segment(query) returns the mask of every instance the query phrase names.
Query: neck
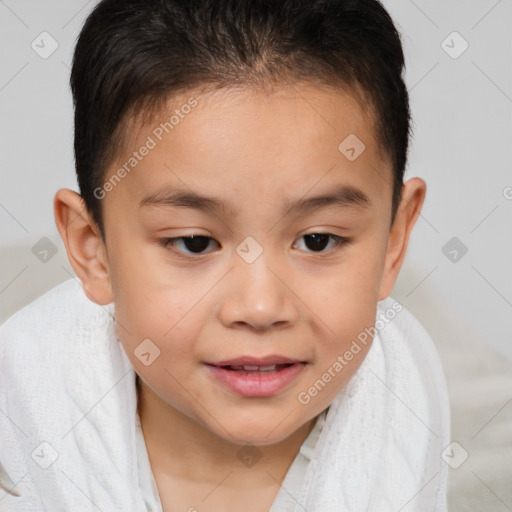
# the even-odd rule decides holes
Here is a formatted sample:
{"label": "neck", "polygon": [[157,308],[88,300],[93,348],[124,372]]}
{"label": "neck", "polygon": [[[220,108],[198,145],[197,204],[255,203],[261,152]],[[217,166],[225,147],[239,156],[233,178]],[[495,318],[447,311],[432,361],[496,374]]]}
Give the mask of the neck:
{"label": "neck", "polygon": [[281,483],[304,441],[315,425],[316,417],[304,424],[290,436],[277,444],[257,447],[261,458],[255,466],[246,467],[236,458],[243,445],[232,443],[218,436],[194,420],[166,403],[140,380],[140,387],[137,408],[151,464],[153,471],[189,481],[216,484],[219,475],[235,470],[238,477],[233,481],[233,485],[244,486],[244,478],[247,482],[247,486],[253,487],[259,483],[265,487],[269,482],[269,474],[276,480]]}

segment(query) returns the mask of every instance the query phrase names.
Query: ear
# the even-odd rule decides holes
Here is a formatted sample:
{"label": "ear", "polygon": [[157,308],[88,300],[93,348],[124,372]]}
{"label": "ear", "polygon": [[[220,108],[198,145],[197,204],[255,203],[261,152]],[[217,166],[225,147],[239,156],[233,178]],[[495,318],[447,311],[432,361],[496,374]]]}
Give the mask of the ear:
{"label": "ear", "polygon": [[84,291],[89,299],[97,304],[104,305],[113,301],[113,296],[110,279],[106,246],[103,241],[99,228],[87,210],[83,198],[77,193],[69,189],[59,189],[56,194],[54,200],[54,211],[55,221],[61,237],[64,243],[69,261],[82,284]]}
{"label": "ear", "polygon": [[402,190],[402,198],[390,231],[388,246],[386,253],[378,300],[384,299],[390,295],[403,262],[406,252],[410,235],[423,206],[426,193],[426,184],[422,179],[415,177],[404,183]]}

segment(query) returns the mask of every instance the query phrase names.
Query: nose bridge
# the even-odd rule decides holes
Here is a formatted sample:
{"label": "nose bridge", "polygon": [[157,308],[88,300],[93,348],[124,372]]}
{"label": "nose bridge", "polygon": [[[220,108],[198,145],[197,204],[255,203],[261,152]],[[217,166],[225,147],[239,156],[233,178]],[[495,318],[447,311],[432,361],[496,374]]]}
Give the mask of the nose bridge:
{"label": "nose bridge", "polygon": [[264,248],[252,237],[248,237],[237,247],[233,257],[233,267],[229,274],[228,291],[219,310],[222,322],[227,326],[238,326],[245,325],[257,330],[279,327],[295,322],[297,316],[297,305],[293,298],[293,294],[285,284],[286,277],[280,275],[279,269],[282,265],[279,256],[270,249]]}

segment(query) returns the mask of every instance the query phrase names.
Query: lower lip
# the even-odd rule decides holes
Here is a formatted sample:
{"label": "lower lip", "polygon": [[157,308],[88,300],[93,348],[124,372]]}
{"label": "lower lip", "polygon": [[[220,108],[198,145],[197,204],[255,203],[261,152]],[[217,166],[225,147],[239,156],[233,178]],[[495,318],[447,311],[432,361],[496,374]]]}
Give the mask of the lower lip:
{"label": "lower lip", "polygon": [[216,379],[232,391],[246,397],[264,397],[276,394],[297,378],[305,365],[304,363],[295,363],[276,372],[262,372],[246,375],[239,373],[235,371],[212,365],[206,364]]}

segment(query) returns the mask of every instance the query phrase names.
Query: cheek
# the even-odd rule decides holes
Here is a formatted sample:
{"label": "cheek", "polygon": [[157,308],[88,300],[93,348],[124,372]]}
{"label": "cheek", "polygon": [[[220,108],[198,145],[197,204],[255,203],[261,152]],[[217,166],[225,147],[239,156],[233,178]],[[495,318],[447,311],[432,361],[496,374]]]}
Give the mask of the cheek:
{"label": "cheek", "polygon": [[140,270],[124,273],[118,270],[116,274],[115,309],[118,336],[134,368],[147,383],[169,380],[171,375],[181,376],[194,361],[195,342],[200,338],[200,328],[207,319],[203,317],[204,311],[199,302],[202,294],[198,287],[182,287],[176,279],[172,285],[164,279],[160,280],[144,276],[143,265]]}
{"label": "cheek", "polygon": [[317,338],[316,348],[318,357],[321,362],[320,369],[329,367],[341,356],[350,350],[354,353],[346,355],[350,359],[343,371],[344,375],[354,372],[362,362],[371,342],[370,330],[375,324],[376,306],[381,275],[382,259],[382,251],[373,244],[371,246],[352,252],[345,263],[341,265],[319,287],[319,282],[308,282],[308,295],[312,310],[317,311],[322,324],[327,327]]}
{"label": "cheek", "polygon": [[302,284],[299,289],[300,296],[305,298],[307,303],[329,330],[332,339],[354,334],[358,329],[363,328],[370,322],[373,324],[382,270],[381,252],[373,246],[366,250],[361,247],[351,252],[345,260],[328,272],[310,272],[302,278]]}
{"label": "cheek", "polygon": [[212,278],[200,280],[194,272],[169,264],[161,248],[140,239],[132,247],[126,243],[129,235],[121,230],[112,237],[111,261],[116,263],[110,270],[115,299],[115,305],[118,335],[135,369],[143,374],[146,369],[134,355],[140,351],[139,346],[144,340],[151,340],[145,343],[151,348],[153,343],[156,347],[151,349],[160,356],[154,362],[167,367],[176,367],[179,371],[189,360],[192,364],[196,340],[200,339],[200,329],[207,321],[207,313],[202,298],[213,285]]}
{"label": "cheek", "polygon": [[122,299],[116,301],[116,319],[124,327],[120,330],[123,338],[132,348],[144,339],[149,338],[158,346],[161,351],[176,357],[191,350],[199,334],[203,320],[200,316],[202,311],[200,307],[194,307],[197,303],[197,296],[182,291],[161,293],[151,290],[138,290],[125,293]]}
{"label": "cheek", "polygon": [[[187,394],[183,392],[183,388],[197,367],[196,340],[200,338],[200,330],[201,320],[190,312],[186,316],[186,309],[182,304],[183,300],[169,299],[169,294],[163,296],[138,294],[137,296],[123,301],[123,308],[116,307],[116,318],[127,329],[117,328],[118,336],[135,371],[148,386],[166,402],[181,410],[186,410],[188,402]],[[194,395],[197,399],[201,398],[200,388]]]}
{"label": "cheek", "polygon": [[[163,257],[159,257],[158,251],[162,249],[125,231],[120,227],[118,232],[111,235],[111,244],[109,248],[109,260],[112,264],[109,270],[113,292],[115,297],[116,313],[118,319],[125,322],[130,332],[134,331],[138,336],[150,334],[161,338],[177,321],[184,316],[193,297],[188,298],[184,293],[184,289],[178,272],[169,268]],[[133,243],[127,242],[134,239]],[[191,288],[185,288],[185,292]]]}

